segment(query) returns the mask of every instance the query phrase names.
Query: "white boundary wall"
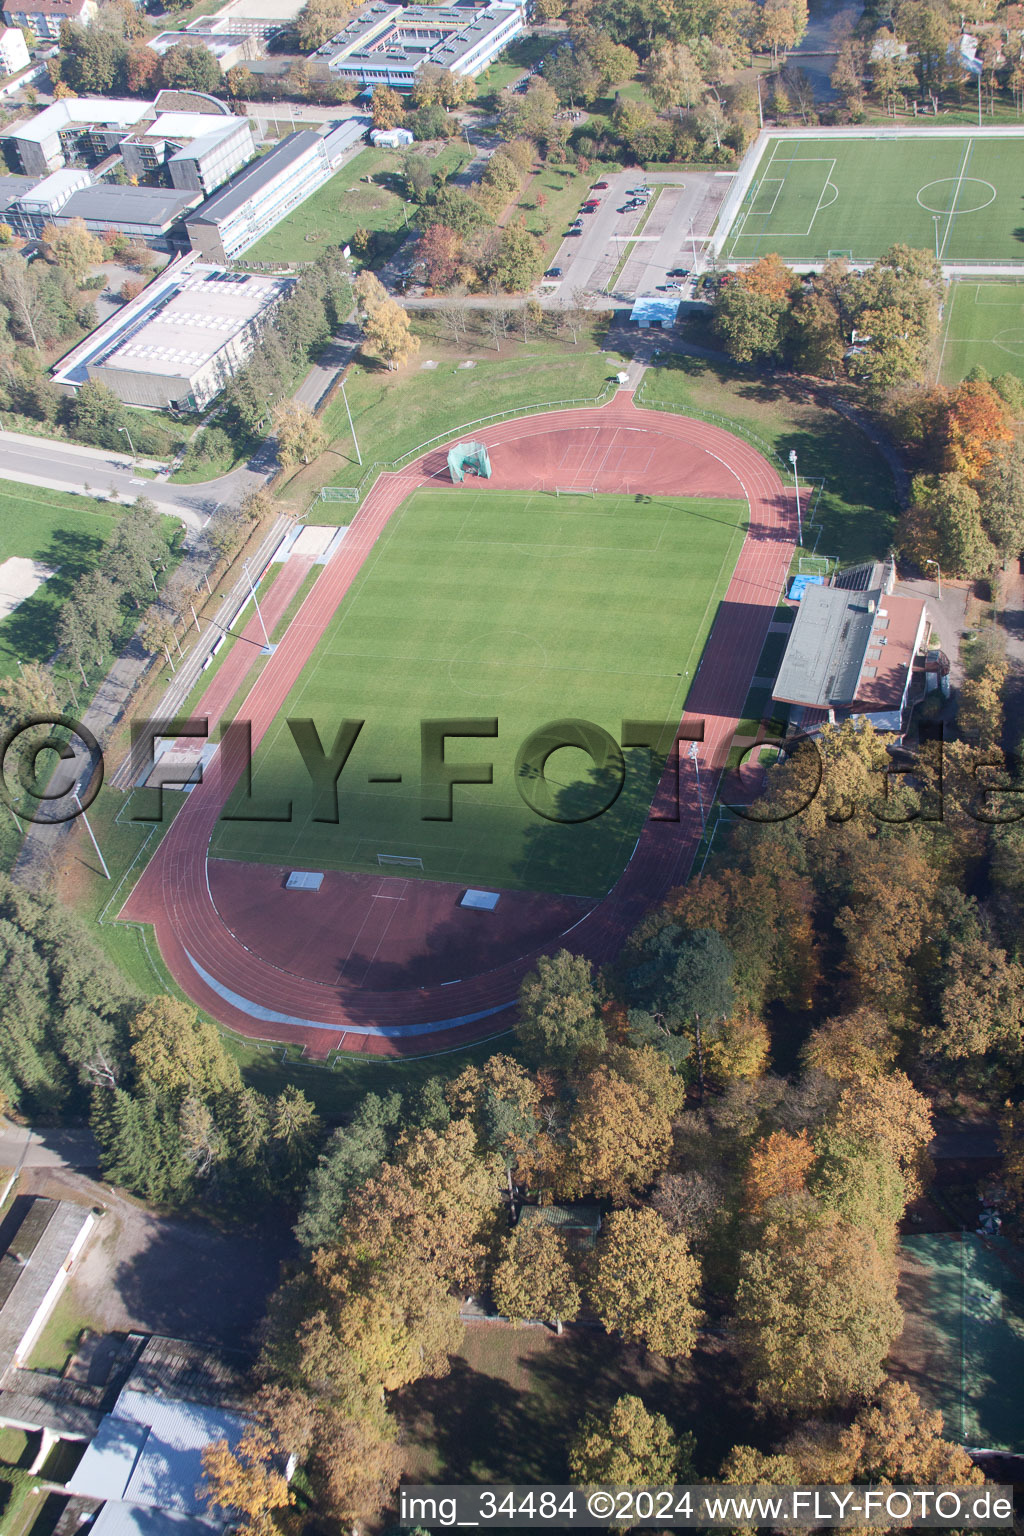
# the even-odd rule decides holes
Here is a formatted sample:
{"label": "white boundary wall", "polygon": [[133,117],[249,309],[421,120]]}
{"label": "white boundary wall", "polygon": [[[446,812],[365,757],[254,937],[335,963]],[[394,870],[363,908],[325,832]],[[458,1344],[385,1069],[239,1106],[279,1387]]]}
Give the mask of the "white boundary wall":
{"label": "white boundary wall", "polygon": [[[719,256],[770,143],[777,140],[790,141],[812,140],[826,144],[837,139],[868,139],[889,140],[901,138],[1024,138],[1023,125],[973,127],[949,125],[935,126],[897,125],[890,128],[854,126],[825,129],[819,127],[763,129],[748,149],[720,209],[711,245],[714,256]],[[813,270],[816,264],[809,263],[806,269]]]}

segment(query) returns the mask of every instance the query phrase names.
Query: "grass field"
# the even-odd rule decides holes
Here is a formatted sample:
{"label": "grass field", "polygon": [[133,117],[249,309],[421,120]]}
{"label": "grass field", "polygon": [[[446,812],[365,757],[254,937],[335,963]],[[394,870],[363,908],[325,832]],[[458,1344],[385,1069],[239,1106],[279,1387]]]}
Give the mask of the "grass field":
{"label": "grass field", "polygon": [[759,257],[774,250],[787,260],[821,260],[831,252],[848,254],[855,260],[873,260],[895,241],[936,252],[943,261],[1003,260],[1024,262],[1020,169],[1024,138],[985,139],[966,133],[954,136],[846,139],[832,137],[771,140],[721,250],[727,259]]}
{"label": "grass field", "polygon": [[[372,231],[397,231],[414,208],[402,194],[401,176],[403,157],[394,151],[370,148],[359,153],[267,235],[245,253],[245,263],[277,263],[312,262],[329,246],[347,243],[359,227]],[[454,174],[472,158],[474,152],[460,140],[439,149],[433,145],[418,145],[411,151],[426,158],[432,169]]]}
{"label": "grass field", "polygon": [[17,661],[41,661],[51,655],[55,646],[54,631],[58,607],[77,578],[94,565],[113,527],[116,514],[107,503],[98,503],[88,497],[0,481],[0,502],[4,511],[0,521],[0,562],[14,556],[36,559],[56,572],[0,624],[0,672],[12,670]]}
{"label": "grass field", "polygon": [[[590,895],[606,892],[626,863],[651,799],[648,753],[628,752],[625,787],[610,811],[597,813],[605,782],[596,783],[591,758],[579,747],[563,747],[548,758],[546,777],[557,801],[556,814],[578,818],[569,826],[536,814],[516,791],[515,754],[533,730],[568,716],[595,722],[618,740],[623,719],[678,721],[696,663],[739,552],[748,509],[743,501],[567,497],[470,489],[418,492],[396,513],[254,758],[253,794],[293,799],[292,822],[221,821],[213,841],[213,854],[309,868],[378,869],[378,854],[421,857],[425,877]],[[497,716],[499,739],[448,741],[446,762],[494,763],[494,784],[456,788],[452,821],[421,819],[420,722],[425,719]],[[344,717],[366,720],[339,785],[340,824],[313,823],[308,781],[285,720],[311,716],[328,744]],[[398,773],[402,784],[367,784],[368,776]]]}
{"label": "grass field", "polygon": [[954,280],[948,291],[944,321],[944,331],[939,366],[939,381],[950,385],[958,383],[973,368],[980,365],[993,376],[1011,372],[1024,380],[1024,281],[980,282]]}

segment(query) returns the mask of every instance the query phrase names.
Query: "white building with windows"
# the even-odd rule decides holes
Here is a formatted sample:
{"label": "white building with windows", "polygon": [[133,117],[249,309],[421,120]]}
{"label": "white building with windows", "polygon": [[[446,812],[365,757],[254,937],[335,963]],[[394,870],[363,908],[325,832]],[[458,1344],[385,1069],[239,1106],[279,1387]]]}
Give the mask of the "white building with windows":
{"label": "white building with windows", "polygon": [[358,13],[341,32],[314,55],[336,77],[365,86],[384,85],[397,90],[411,90],[421,69],[427,63],[473,79],[482,72],[524,28],[524,5],[516,0],[493,0],[479,7],[414,5],[402,6],[379,0]]}
{"label": "white building with windows", "polygon": [[15,74],[29,65],[30,57],[24,34],[19,27],[5,26],[0,28],[0,76],[7,76]]}

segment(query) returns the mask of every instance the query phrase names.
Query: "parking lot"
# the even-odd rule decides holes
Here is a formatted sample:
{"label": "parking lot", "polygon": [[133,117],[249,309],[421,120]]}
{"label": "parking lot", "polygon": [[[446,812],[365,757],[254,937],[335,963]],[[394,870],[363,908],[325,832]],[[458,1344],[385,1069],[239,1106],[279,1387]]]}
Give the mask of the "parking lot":
{"label": "parking lot", "polygon": [[[667,273],[674,268],[693,269],[695,245],[699,253],[700,236],[709,232],[732,177],[711,172],[684,173],[658,172],[646,176],[638,167],[597,179],[608,181],[608,188],[592,194],[601,201],[597,212],[582,215],[583,233],[563,239],[552,265],[561,268],[561,277],[544,285],[554,300],[567,300],[576,289],[631,299],[669,281]],[[647,210],[643,207],[630,208],[630,189],[644,185],[660,190],[644,226],[615,285],[611,284],[621,259]]]}

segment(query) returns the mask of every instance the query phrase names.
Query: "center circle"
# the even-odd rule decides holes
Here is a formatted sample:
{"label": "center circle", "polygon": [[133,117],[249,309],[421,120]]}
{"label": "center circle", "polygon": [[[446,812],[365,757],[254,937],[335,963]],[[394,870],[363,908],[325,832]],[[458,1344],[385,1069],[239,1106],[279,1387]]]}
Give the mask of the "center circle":
{"label": "center circle", "polygon": [[937,179],[923,186],[917,193],[916,200],[925,211],[933,214],[948,215],[954,211],[958,214],[980,211],[996,200],[996,189],[988,182],[978,178],[951,178]]}
{"label": "center circle", "polygon": [[509,697],[521,692],[549,662],[546,647],[528,632],[508,627],[483,630],[475,639],[461,646],[449,664],[449,676],[452,683],[464,693],[481,697]]}

